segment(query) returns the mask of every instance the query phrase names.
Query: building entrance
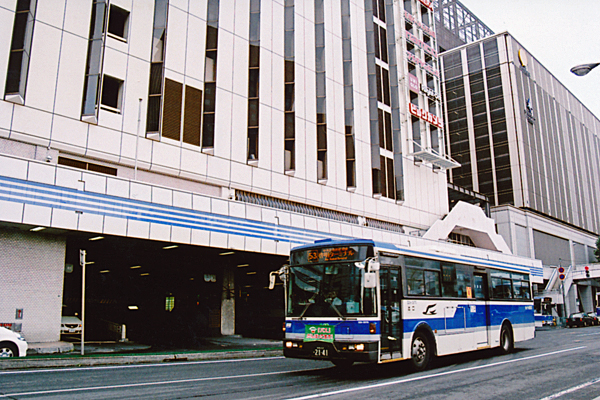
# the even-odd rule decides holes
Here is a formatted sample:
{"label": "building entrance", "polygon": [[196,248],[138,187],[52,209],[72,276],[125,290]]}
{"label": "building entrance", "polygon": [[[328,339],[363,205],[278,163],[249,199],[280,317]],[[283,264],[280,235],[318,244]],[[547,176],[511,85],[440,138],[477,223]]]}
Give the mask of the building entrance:
{"label": "building entrance", "polygon": [[79,249],[85,249],[87,254],[86,279],[86,340],[114,340],[120,338],[116,331],[124,325],[126,329],[126,337],[130,340],[159,347],[201,347],[206,338],[220,335],[225,332],[257,337],[272,338],[275,332],[280,332],[283,320],[283,297],[281,285],[274,291],[268,291],[268,273],[282,265],[286,257],[160,242],[118,237],[78,237],[67,238],[66,266],[64,278],[63,316],[80,315],[82,278],[79,263]]}

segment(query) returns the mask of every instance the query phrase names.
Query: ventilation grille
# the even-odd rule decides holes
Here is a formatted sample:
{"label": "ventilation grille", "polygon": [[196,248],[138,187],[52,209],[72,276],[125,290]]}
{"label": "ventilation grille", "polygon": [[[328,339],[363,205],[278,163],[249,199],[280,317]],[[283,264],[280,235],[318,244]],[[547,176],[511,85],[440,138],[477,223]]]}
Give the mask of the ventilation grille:
{"label": "ventilation grille", "polygon": [[361,225],[361,220],[366,221],[363,225],[378,229],[401,233],[405,233],[402,225],[384,221],[369,218],[363,219],[355,215],[294,202],[242,191],[236,191],[235,197],[237,201],[269,207],[297,213],[349,223]]}

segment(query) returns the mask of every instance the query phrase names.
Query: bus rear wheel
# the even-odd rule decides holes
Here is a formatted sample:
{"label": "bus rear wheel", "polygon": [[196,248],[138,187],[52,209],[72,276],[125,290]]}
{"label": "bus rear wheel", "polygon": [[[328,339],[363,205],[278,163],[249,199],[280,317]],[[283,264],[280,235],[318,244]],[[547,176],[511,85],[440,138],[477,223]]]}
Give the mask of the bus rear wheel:
{"label": "bus rear wheel", "polygon": [[503,325],[501,330],[500,337],[500,349],[503,354],[507,354],[513,351],[514,347],[514,342],[512,332],[510,328],[506,325]]}
{"label": "bus rear wheel", "polygon": [[411,346],[411,359],[413,368],[417,371],[422,371],[426,369],[429,364],[431,357],[431,350],[432,348],[426,335],[421,331],[416,332],[413,338]]}

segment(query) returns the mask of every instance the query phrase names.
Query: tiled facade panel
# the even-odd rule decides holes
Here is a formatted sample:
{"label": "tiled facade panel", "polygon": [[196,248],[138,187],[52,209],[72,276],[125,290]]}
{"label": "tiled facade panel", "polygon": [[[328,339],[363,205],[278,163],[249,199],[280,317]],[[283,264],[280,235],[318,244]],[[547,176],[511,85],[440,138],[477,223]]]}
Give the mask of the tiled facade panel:
{"label": "tiled facade panel", "polygon": [[[63,273],[65,266],[65,257],[66,241],[63,237],[47,235],[37,235],[14,231],[0,230],[0,272],[3,282],[0,286],[0,296],[4,299],[0,303],[0,322],[5,323],[22,324],[22,332],[29,342],[58,341],[62,307],[63,281]],[[16,319],[16,309],[23,309],[22,319]],[[15,265],[20,266],[16,273]],[[21,296],[12,296],[17,292]]]}

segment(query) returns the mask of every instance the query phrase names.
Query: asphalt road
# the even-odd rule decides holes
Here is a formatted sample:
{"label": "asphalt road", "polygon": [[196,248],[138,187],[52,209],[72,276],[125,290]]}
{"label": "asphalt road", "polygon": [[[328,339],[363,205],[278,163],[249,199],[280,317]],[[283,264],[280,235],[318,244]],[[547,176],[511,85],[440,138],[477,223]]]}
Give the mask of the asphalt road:
{"label": "asphalt road", "polygon": [[199,398],[230,399],[305,399],[316,398],[339,399],[520,399],[600,399],[600,327],[538,331],[536,339],[518,344],[514,353],[500,356],[494,351],[482,351],[440,358],[432,369],[419,373],[408,372],[408,364],[403,362],[384,365],[357,365],[347,370],[339,370],[327,362],[285,359],[281,357],[97,367],[33,369],[17,371],[0,371],[0,398],[21,399],[185,399]]}

